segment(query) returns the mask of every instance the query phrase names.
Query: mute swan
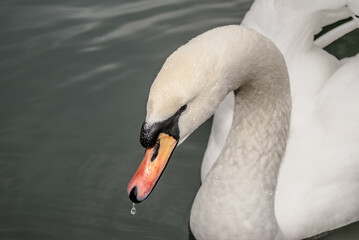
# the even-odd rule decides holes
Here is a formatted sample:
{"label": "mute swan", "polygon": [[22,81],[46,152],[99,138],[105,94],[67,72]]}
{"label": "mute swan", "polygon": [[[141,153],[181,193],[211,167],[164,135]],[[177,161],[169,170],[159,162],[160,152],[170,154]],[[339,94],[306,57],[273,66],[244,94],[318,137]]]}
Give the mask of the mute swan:
{"label": "mute swan", "polygon": [[[181,143],[201,124],[212,115],[218,106],[228,93],[235,90],[235,103],[234,118],[230,133],[218,159],[209,170],[195,199],[191,213],[191,229],[197,239],[302,239],[359,220],[359,163],[357,145],[359,141],[359,115],[356,110],[359,102],[359,98],[356,94],[359,84],[354,78],[358,78],[359,72],[354,68],[358,63],[357,57],[351,59],[338,69],[327,82],[322,82],[320,94],[316,94],[311,87],[302,95],[315,96],[315,105],[310,109],[301,110],[300,103],[293,101],[293,114],[304,113],[304,115],[290,116],[291,100],[287,69],[283,56],[273,43],[261,34],[242,26],[227,26],[211,30],[195,38],[172,54],[166,61],[152,85],[147,106],[147,116],[141,130],[141,144],[147,148],[144,159],[128,186],[128,193],[132,201],[137,202],[143,201],[152,190],[177,143]],[[310,87],[318,85],[310,82],[301,84]],[[346,76],[341,82],[335,81],[338,76]],[[288,138],[290,118],[293,120]],[[294,158],[298,161],[287,161]],[[284,155],[287,140],[287,148]]]}

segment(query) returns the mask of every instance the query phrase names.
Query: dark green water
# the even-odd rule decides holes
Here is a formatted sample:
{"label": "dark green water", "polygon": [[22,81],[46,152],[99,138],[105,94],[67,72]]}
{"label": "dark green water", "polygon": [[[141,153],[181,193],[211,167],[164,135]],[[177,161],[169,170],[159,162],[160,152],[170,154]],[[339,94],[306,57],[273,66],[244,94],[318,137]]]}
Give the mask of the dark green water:
{"label": "dark green water", "polygon": [[[138,141],[140,127],[145,116],[145,108],[149,87],[167,56],[177,48],[193,37],[216,26],[239,23],[248,9],[251,1],[184,1],[164,0],[140,1],[30,0],[1,0],[0,5],[0,239],[142,239],[190,239],[188,224],[191,205],[200,184],[200,166],[210,129],[210,122],[206,123],[175,151],[170,163],[153,193],[144,203],[136,206],[137,212],[135,216],[130,215],[131,203],[127,196],[126,187],[143,156],[143,150]],[[358,223],[335,233],[324,239],[357,239],[359,235]]]}

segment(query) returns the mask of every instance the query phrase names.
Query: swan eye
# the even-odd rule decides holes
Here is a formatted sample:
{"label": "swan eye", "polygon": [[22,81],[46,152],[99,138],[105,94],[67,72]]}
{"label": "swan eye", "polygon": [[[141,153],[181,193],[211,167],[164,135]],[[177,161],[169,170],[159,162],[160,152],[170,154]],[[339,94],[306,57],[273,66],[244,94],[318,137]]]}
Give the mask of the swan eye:
{"label": "swan eye", "polygon": [[183,105],[180,109],[179,111],[182,113],[185,111],[186,111],[187,107],[187,103],[186,105]]}

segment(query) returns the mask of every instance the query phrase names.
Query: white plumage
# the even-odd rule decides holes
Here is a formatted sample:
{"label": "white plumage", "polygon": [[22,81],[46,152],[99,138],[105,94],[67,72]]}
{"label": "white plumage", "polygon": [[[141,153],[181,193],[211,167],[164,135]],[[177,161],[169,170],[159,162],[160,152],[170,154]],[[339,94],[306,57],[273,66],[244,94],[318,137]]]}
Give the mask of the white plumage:
{"label": "white plumage", "polygon": [[[285,57],[290,77],[293,108],[292,112],[290,132],[287,149],[280,168],[275,203],[276,214],[278,222],[288,239],[298,239],[315,235],[359,220],[359,93],[359,55],[339,61],[318,46],[323,42],[327,44],[356,27],[359,1],[349,1],[349,8],[345,7],[346,1],[316,1],[316,5],[302,1],[256,1],[243,21],[243,25],[252,28],[270,38],[279,48]],[[229,95],[220,106],[215,115],[210,139],[202,166],[202,182],[207,174],[219,154],[230,127],[233,111],[233,95]],[[325,35],[317,42],[313,41],[315,35],[323,25],[329,24],[352,15],[354,19],[346,24],[346,28],[335,29]]]}
{"label": "white plumage", "polygon": [[[245,27],[230,26],[214,29],[195,38],[180,48],[168,58],[152,86],[147,107],[146,121],[150,124],[164,120],[173,115],[181,106],[188,104],[188,109],[179,119],[180,142],[187,138],[198,126],[211,116],[220,103],[225,98],[216,112],[211,135],[202,166],[202,185],[195,199],[191,214],[191,229],[197,239],[256,239],[261,240],[284,239],[302,239],[334,229],[359,220],[359,55],[340,61],[323,50],[323,46],[354,27],[355,20],[344,28],[330,32],[314,42],[313,37],[324,25],[352,15],[358,15],[358,1],[283,1],[273,1],[257,0],[242,22]],[[267,38],[273,41],[283,54],[288,69],[291,87],[289,91],[288,78],[283,58],[277,49]],[[231,93],[225,99],[226,93],[236,91],[236,97]],[[246,28],[251,28],[267,37],[261,35]],[[291,100],[293,112],[290,116]]]}

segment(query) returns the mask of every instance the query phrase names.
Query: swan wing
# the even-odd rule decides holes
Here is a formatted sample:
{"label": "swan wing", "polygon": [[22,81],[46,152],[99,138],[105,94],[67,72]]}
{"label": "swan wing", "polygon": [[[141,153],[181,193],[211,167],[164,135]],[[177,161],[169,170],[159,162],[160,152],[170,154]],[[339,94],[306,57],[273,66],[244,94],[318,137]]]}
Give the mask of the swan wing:
{"label": "swan wing", "polygon": [[297,110],[292,117],[295,125],[291,130],[286,152],[279,173],[276,196],[276,206],[275,210],[278,222],[286,236],[290,238],[306,237],[340,227],[359,220],[359,97],[358,93],[359,87],[359,55],[349,60],[337,70],[314,99],[302,104],[302,108]]}

